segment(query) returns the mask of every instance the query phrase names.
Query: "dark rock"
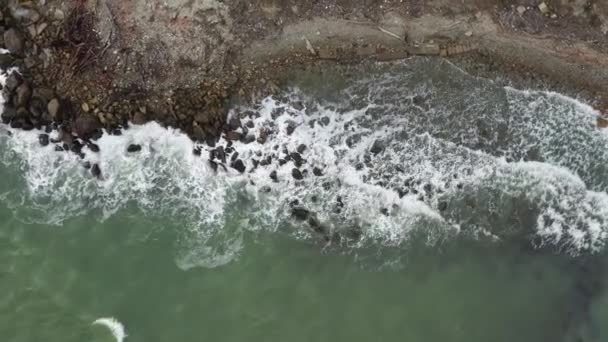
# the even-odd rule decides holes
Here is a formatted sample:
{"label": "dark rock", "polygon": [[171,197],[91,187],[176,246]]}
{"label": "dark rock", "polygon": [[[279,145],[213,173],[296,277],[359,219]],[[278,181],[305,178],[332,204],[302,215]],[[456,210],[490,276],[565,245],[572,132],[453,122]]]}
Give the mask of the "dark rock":
{"label": "dark rock", "polygon": [[242,134],[238,132],[232,131],[228,131],[230,132],[226,132],[225,135],[226,140],[238,141],[241,140]]}
{"label": "dark rock", "polygon": [[228,123],[228,129],[234,131],[240,128],[241,128],[241,122],[239,118],[238,117],[234,117],[230,119]]}
{"label": "dark rock", "polygon": [[278,182],[278,178],[276,170],[274,170],[269,174],[271,175],[269,175],[271,179],[275,182]]}
{"label": "dark rock", "polygon": [[127,148],[127,152],[132,153],[141,151],[142,148],[141,145],[137,144],[130,144]]}
{"label": "dark rock", "polygon": [[7,69],[14,65],[14,60],[12,56],[9,54],[0,54],[0,69]]}
{"label": "dark rock", "polygon": [[322,117],[320,121],[322,125],[322,126],[326,126],[329,125],[330,121],[330,118],[327,116],[323,116],[325,117]]}
{"label": "dark rock", "polygon": [[79,154],[80,153],[83,146],[78,140],[74,140],[71,145],[70,148],[71,151],[77,154]]}
{"label": "dark rock", "polygon": [[208,160],[209,164],[215,173],[216,171],[217,173],[218,164],[212,160]]}
{"label": "dark rock", "polygon": [[47,110],[47,106],[45,101],[39,97],[32,97],[30,102],[29,109],[29,110],[33,117],[39,118],[45,116]]}
{"label": "dark rock", "polygon": [[254,128],[255,126],[254,122],[250,120],[250,122],[249,120],[246,124],[246,127],[250,128]]}
{"label": "dark rock", "polygon": [[242,160],[241,159],[237,159],[237,160],[231,163],[230,166],[234,169],[241,173],[244,173],[246,168]]}
{"label": "dark rock", "polygon": [[300,111],[304,109],[304,103],[303,105],[302,101],[296,101],[292,103],[292,107],[297,110]]}
{"label": "dark rock", "polygon": [[251,134],[248,134],[243,136],[242,141],[243,143],[248,144],[253,143],[256,139],[256,137],[255,136]]}
{"label": "dark rock", "polygon": [[308,147],[304,144],[300,144],[297,148],[298,149],[296,149],[298,153],[302,154],[307,148]]}
{"label": "dark rock", "polygon": [[304,208],[298,207],[293,207],[291,210],[291,212],[292,216],[298,220],[303,221],[307,220],[309,218],[310,212],[310,211]]}
{"label": "dark rock", "polygon": [[409,193],[409,190],[407,189],[399,189],[397,190],[399,197],[399,198],[403,198],[405,196]]}
{"label": "dark rock", "polygon": [[142,125],[146,123],[147,121],[146,115],[142,112],[141,111],[137,111],[133,116],[132,123],[136,125]]}
{"label": "dark rock", "polygon": [[432,192],[432,185],[430,183],[426,183],[423,187],[423,190],[428,194]]}
{"label": "dark rock", "polygon": [[5,88],[10,92],[14,92],[23,82],[23,78],[18,72],[14,71],[7,77],[5,84]]}
{"label": "dark rock", "polygon": [[279,159],[278,161],[280,166],[281,166],[287,163],[288,162],[284,159]]}
{"label": "dark rock", "polygon": [[91,163],[88,161],[87,161],[83,163],[83,167],[88,170],[89,169],[91,168]]}
{"label": "dark rock", "polygon": [[93,143],[88,143],[87,146],[92,152],[97,153],[101,150],[100,149],[98,145]]}
{"label": "dark rock", "polygon": [[59,145],[56,145],[54,149],[55,151],[60,152],[64,151],[63,147]]}
{"label": "dark rock", "polygon": [[267,141],[268,135],[268,130],[265,128],[261,128],[258,134],[257,141],[258,143],[263,144]]}
{"label": "dark rock", "polygon": [[215,157],[223,163],[225,164],[226,162],[226,155],[223,147],[221,145],[214,150],[215,152]]}
{"label": "dark rock", "polygon": [[375,140],[370,150],[373,154],[377,154],[381,152],[385,149],[385,147],[382,141],[378,140]]}
{"label": "dark rock", "polygon": [[389,210],[386,208],[381,208],[380,212],[384,215],[387,216],[389,216]]}
{"label": "dark rock", "polygon": [[18,55],[22,55],[24,47],[24,40],[22,34],[15,29],[11,28],[4,32],[4,44],[6,48],[10,53]]}
{"label": "dark rock", "polygon": [[263,186],[260,188],[260,192],[263,193],[270,193],[271,191],[271,187],[269,186]]}
{"label": "dark rock", "polygon": [[274,121],[275,120],[279,117],[284,114],[285,110],[283,107],[278,107],[280,108],[275,108],[271,113],[271,117]]}
{"label": "dark rock", "polygon": [[100,129],[98,129],[94,131],[91,136],[91,140],[97,141],[98,140],[103,136],[103,131]]}
{"label": "dark rock", "polygon": [[318,168],[319,167],[314,167],[313,170],[313,174],[316,176],[323,176],[323,172],[322,169]]}
{"label": "dark rock", "polygon": [[101,177],[101,170],[98,164],[96,163],[97,164],[93,164],[91,168],[91,174],[96,177],[99,178]]}
{"label": "dark rock", "polygon": [[[89,139],[96,130],[101,128],[101,124],[96,116],[89,115],[87,114],[83,114],[78,117],[74,122],[73,126],[73,130],[76,135],[82,139]],[[121,131],[117,129],[113,131],[113,135],[121,135],[116,133]]]}
{"label": "dark rock", "polygon": [[297,180],[302,180],[303,178],[303,176],[299,169],[295,168],[293,168],[292,171],[292,177]]}
{"label": "dark rock", "polygon": [[192,151],[195,156],[201,156],[201,154],[202,152],[200,147],[196,147],[192,149],[194,150]]}
{"label": "dark rock", "polygon": [[288,135],[292,135],[296,128],[296,126],[295,122],[289,121],[288,123],[287,121],[286,132]]}
{"label": "dark rock", "polygon": [[448,206],[447,202],[443,201],[442,201],[438,203],[438,208],[440,211],[444,211],[446,210]]}
{"label": "dark rock", "polygon": [[14,103],[16,108],[23,107],[27,107],[32,94],[31,88],[28,84],[24,82],[16,89],[16,95],[14,99]]}
{"label": "dark rock", "polygon": [[239,153],[238,152],[234,152],[236,153],[232,154],[231,158],[231,162],[233,162],[237,160],[239,155]]}
{"label": "dark rock", "polygon": [[296,152],[289,154],[290,158],[291,159],[295,162],[294,163],[297,167],[301,167],[303,165],[304,161],[300,154]]}
{"label": "dark rock", "polygon": [[49,136],[46,134],[40,134],[38,137],[39,142],[41,146],[47,146],[49,143]]}
{"label": "dark rock", "polygon": [[17,112],[14,107],[7,105],[5,105],[4,110],[0,116],[1,118],[3,123],[7,124],[11,122],[17,116]]}

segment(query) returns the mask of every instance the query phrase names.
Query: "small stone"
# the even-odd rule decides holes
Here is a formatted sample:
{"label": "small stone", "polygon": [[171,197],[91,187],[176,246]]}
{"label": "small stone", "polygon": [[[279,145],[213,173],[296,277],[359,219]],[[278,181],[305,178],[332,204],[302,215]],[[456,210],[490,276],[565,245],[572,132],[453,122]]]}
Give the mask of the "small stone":
{"label": "small stone", "polygon": [[292,177],[297,180],[302,180],[303,178],[303,176],[299,169],[295,168],[293,168],[292,171]]}
{"label": "small stone", "polygon": [[255,136],[251,134],[246,134],[248,135],[243,136],[242,141],[243,143],[248,144],[252,143],[257,140]]}
{"label": "small stone", "polygon": [[385,149],[384,144],[379,140],[375,140],[370,150],[373,154],[377,154],[381,152]]}
{"label": "small stone", "polygon": [[15,91],[19,85],[20,86],[22,84],[23,80],[22,76],[20,74],[16,72],[12,72],[7,78],[6,80],[5,87],[11,92]]}
{"label": "small stone", "polygon": [[558,15],[554,13],[550,15],[550,18],[555,19],[559,16]]}
{"label": "small stone", "polygon": [[141,145],[137,144],[130,144],[127,148],[127,152],[132,153],[141,151],[142,148]]}
{"label": "small stone", "polygon": [[193,155],[198,156],[200,156],[202,153],[202,151],[200,147],[195,147],[192,152],[193,152]]}
{"label": "small stone", "polygon": [[41,33],[47,28],[48,24],[44,22],[41,23],[37,25],[36,31],[37,35],[43,34]]}
{"label": "small stone", "polygon": [[240,173],[244,173],[246,168],[242,160],[240,159],[235,160],[237,161],[232,162],[230,166],[234,169],[238,171]]}
{"label": "small stone", "polygon": [[466,31],[465,34],[466,37],[471,37],[473,34],[473,32],[471,31]]}
{"label": "small stone", "polygon": [[275,182],[278,182],[278,178],[276,170],[274,170],[269,174],[271,175],[269,175],[271,179]]}
{"label": "small stone", "polygon": [[295,132],[296,127],[294,123],[289,122],[286,127],[286,133],[289,135],[293,134],[294,130]]}
{"label": "small stone", "polygon": [[146,116],[143,112],[139,111],[137,111],[133,116],[132,123],[136,125],[142,125],[146,123],[147,122],[146,117]]}
{"label": "small stone", "polygon": [[547,14],[549,11],[549,9],[546,3],[544,2],[542,2],[538,7],[541,13],[543,14]]}
{"label": "small stone", "polygon": [[101,176],[101,171],[99,166],[97,163],[92,165],[91,170],[92,175],[98,178],[102,177]]}
{"label": "small stone", "polygon": [[49,138],[48,134],[40,134],[38,137],[39,142],[41,146],[47,146],[49,143]]}
{"label": "small stone", "polygon": [[81,104],[81,109],[86,113],[88,113],[90,111],[90,107],[89,107],[88,103],[85,102]]}
{"label": "small stone", "polygon": [[53,17],[55,20],[60,21],[64,20],[65,16],[64,12],[62,10],[58,9],[56,9],[53,13]]}
{"label": "small stone", "polygon": [[12,28],[4,32],[4,43],[9,52],[13,54],[19,55],[23,54],[24,42],[22,35],[15,29]]}
{"label": "small stone", "polygon": [[87,146],[92,152],[97,153],[101,150],[100,149],[98,145],[93,143],[89,143]]}
{"label": "small stone", "polygon": [[301,154],[307,149],[306,145],[304,144],[300,144],[297,148],[297,152]]}
{"label": "small stone", "polygon": [[314,167],[313,170],[313,174],[316,176],[323,176],[323,170],[318,167]]}
{"label": "small stone", "polygon": [[444,211],[446,210],[448,206],[447,202],[443,201],[438,203],[438,208],[440,211]]}
{"label": "small stone", "polygon": [[307,220],[311,212],[306,209],[298,207],[293,207],[291,210],[292,215],[297,219],[303,221]]}
{"label": "small stone", "polygon": [[241,140],[242,134],[238,132],[232,131],[228,131],[230,132],[226,132],[225,135],[226,140],[238,141]]}
{"label": "small stone", "polygon": [[320,119],[322,125],[325,126],[329,125],[330,121],[330,118],[327,116],[325,116],[321,118],[321,121]]}
{"label": "small stone", "polygon": [[521,5],[517,7],[517,12],[520,14],[518,15],[523,15],[526,11],[526,7]]}

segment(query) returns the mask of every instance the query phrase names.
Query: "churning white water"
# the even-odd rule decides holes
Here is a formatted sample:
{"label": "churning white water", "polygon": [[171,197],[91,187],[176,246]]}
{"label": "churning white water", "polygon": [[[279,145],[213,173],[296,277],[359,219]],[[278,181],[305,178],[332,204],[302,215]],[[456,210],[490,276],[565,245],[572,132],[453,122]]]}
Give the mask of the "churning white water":
{"label": "churning white water", "polygon": [[[401,246],[416,233],[424,234],[431,244],[458,234],[495,241],[524,237],[531,245],[552,247],[573,254],[599,251],[605,247],[608,228],[608,202],[606,176],[608,136],[593,125],[597,113],[585,104],[556,93],[505,88],[469,78],[454,67],[443,62],[441,72],[452,77],[438,79],[422,77],[413,67],[362,78],[341,93],[341,101],[328,101],[314,98],[295,88],[278,97],[265,99],[251,107],[234,107],[228,119],[239,119],[239,132],[257,138],[251,143],[220,141],[226,160],[215,155],[214,163],[208,162],[212,147],[195,144],[182,132],[153,123],[133,125],[120,136],[104,134],[97,142],[99,153],[83,147],[84,160],[71,153],[55,151],[53,144],[41,148],[37,140],[40,132],[15,130],[2,125],[0,162],[21,167],[28,191],[24,194],[5,184],[1,197],[16,207],[27,207],[27,215],[18,215],[21,220],[60,224],[67,218],[98,211],[101,221],[130,204],[151,215],[169,215],[187,223],[176,263],[184,269],[197,266],[212,267],[230,262],[243,247],[242,236],[246,230],[286,231],[296,237],[317,240],[323,245],[353,248],[372,245]],[[97,180],[83,164],[99,164],[102,176]],[[231,158],[242,160],[246,170],[242,173],[231,167]],[[130,144],[142,145],[140,152],[126,152]],[[192,151],[202,149],[200,157]]]}

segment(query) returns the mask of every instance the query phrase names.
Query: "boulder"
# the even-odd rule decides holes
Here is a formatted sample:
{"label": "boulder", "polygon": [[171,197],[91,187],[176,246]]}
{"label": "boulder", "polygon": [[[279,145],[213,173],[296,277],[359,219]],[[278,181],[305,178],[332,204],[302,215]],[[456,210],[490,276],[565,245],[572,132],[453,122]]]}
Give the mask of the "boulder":
{"label": "boulder", "polygon": [[238,159],[236,160],[230,164],[231,167],[241,173],[245,172],[246,167],[241,159]]}
{"label": "boulder", "polygon": [[61,121],[60,110],[60,103],[58,99],[54,98],[55,99],[50,100],[47,105],[47,110],[49,114],[54,121]]}
{"label": "boulder", "polygon": [[385,149],[384,143],[380,140],[375,140],[370,149],[370,152],[374,153],[372,154],[377,154],[381,152]]}
{"label": "boulder", "polygon": [[12,72],[7,78],[6,80],[5,87],[9,92],[13,92],[23,83],[23,79],[21,75],[17,72]]}
{"label": "boulder", "polygon": [[101,178],[101,172],[100,168],[98,164],[93,164],[91,168],[91,174],[94,176],[98,178]]}
{"label": "boulder", "polygon": [[313,170],[313,174],[316,176],[323,176],[323,172],[320,168],[316,167],[314,167]]}
{"label": "boulder", "polygon": [[90,150],[95,153],[99,152],[100,150],[99,146],[98,145],[93,143],[91,143],[87,144],[87,145],[89,149]]}
{"label": "boulder", "polygon": [[83,114],[78,117],[74,122],[73,126],[73,130],[76,135],[82,139],[86,139],[90,138],[93,133],[98,129],[102,127],[97,117],[92,115]]}
{"label": "boulder", "polygon": [[10,53],[18,55],[22,55],[24,47],[24,40],[22,35],[18,31],[12,28],[4,32],[4,41],[6,48]]}
{"label": "boulder", "polygon": [[22,107],[27,107],[32,94],[32,92],[30,87],[27,83],[23,83],[18,87],[17,87],[15,96],[14,103],[17,108]]}
{"label": "boulder", "polygon": [[271,179],[275,182],[278,182],[278,178],[276,170],[274,170],[269,174],[271,175],[269,175]]}

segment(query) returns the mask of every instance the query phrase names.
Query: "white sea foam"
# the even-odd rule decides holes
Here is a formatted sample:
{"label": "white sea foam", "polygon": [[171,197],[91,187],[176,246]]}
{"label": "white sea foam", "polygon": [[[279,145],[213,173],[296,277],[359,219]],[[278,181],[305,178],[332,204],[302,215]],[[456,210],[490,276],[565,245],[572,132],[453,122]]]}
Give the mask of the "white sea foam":
{"label": "white sea foam", "polygon": [[114,318],[100,318],[91,323],[94,325],[100,325],[105,327],[109,329],[116,341],[117,342],[123,342],[127,336],[123,324]]}
{"label": "white sea foam", "polygon": [[[467,89],[476,95],[463,105],[435,95],[442,83],[436,80],[403,89],[398,84],[410,82],[416,75],[394,73],[360,81],[346,91],[347,104],[333,103],[323,105],[296,90],[278,98],[266,98],[253,108],[233,108],[228,117],[241,119],[249,134],[259,137],[262,131],[269,132],[266,144],[235,142],[232,146],[247,168],[242,175],[230,166],[213,168],[207,159],[212,147],[196,144],[178,130],[163,128],[157,124],[133,125],[120,136],[104,134],[98,141],[99,154],[84,148],[85,158],[38,145],[38,132],[8,129],[13,135],[1,137],[0,162],[20,167],[27,192],[21,191],[20,184],[6,190],[3,196],[21,220],[61,225],[66,218],[98,212],[100,221],[133,203],[146,214],[173,217],[182,223],[177,262],[184,270],[196,266],[214,267],[229,262],[241,252],[243,231],[286,231],[297,237],[309,239],[328,238],[331,244],[355,248],[372,244],[401,246],[417,233],[424,233],[431,244],[459,233],[501,240],[529,234],[537,246],[553,246],[570,253],[602,250],[608,237],[608,198],[603,180],[595,177],[604,170],[592,167],[594,161],[608,161],[608,156],[595,154],[599,146],[608,146],[607,136],[590,125],[594,112],[590,107],[558,94],[496,89],[490,103],[484,103],[486,84]],[[302,181],[293,178],[294,161],[287,161],[300,145],[305,145]],[[292,217],[292,208],[307,209],[314,222],[299,222]],[[103,176],[97,180],[82,166],[86,162],[99,164]],[[587,140],[558,140],[564,130]],[[143,146],[139,153],[127,153],[129,143]],[[523,158],[532,146],[537,148],[537,158]],[[192,154],[194,148],[202,148],[202,157]],[[376,153],[369,152],[377,142],[382,146]],[[314,175],[315,167],[322,171],[322,175]],[[259,164],[269,157],[269,166]],[[217,145],[229,145],[223,138]]]}

